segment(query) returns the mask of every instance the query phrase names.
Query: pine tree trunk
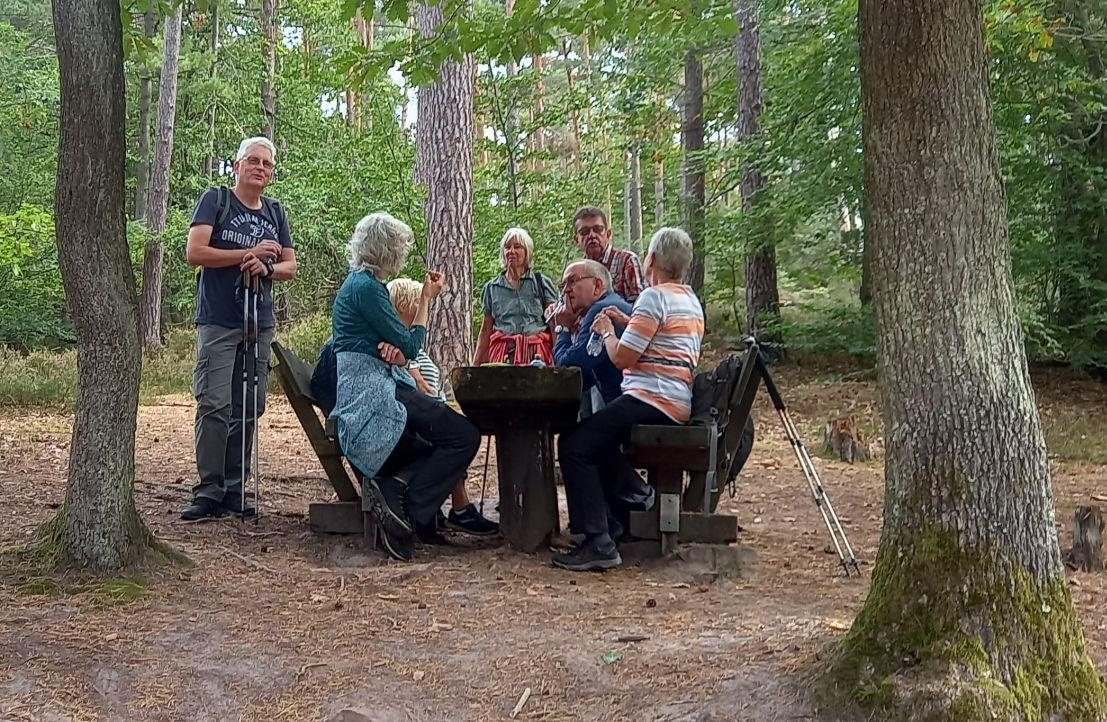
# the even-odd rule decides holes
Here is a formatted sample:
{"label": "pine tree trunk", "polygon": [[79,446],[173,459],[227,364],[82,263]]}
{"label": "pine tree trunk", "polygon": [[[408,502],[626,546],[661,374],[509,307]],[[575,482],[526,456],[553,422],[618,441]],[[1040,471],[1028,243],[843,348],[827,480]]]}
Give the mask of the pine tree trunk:
{"label": "pine tree trunk", "polygon": [[96,570],[113,570],[144,561],[153,539],[136,512],[133,493],[136,420],[141,360],[137,300],[126,240],[124,173],[126,160],[122,32],[119,3],[115,0],[55,0],[53,7],[61,92],[55,219],[59,264],[78,347],[76,402],[65,503],[56,517],[43,528],[43,539],[60,539],[59,558],[67,564]]}
{"label": "pine tree trunk", "polygon": [[861,0],[859,11],[863,125],[874,306],[878,333],[883,417],[886,429],[886,484],[883,531],[869,594],[850,631],[834,653],[827,677],[840,693],[883,706],[879,719],[976,720],[1100,720],[1107,714],[1103,684],[1088,657],[1061,565],[1045,442],[1029,378],[1012,277],[1005,206],[988,85],[982,9],[976,0]]}
{"label": "pine tree trunk", "polygon": [[277,26],[276,17],[278,6],[277,0],[261,0],[260,22],[263,34],[263,51],[265,62],[265,74],[261,83],[261,100],[265,121],[263,133],[266,137],[273,140],[275,131],[276,102],[275,85],[277,34]]}
{"label": "pine tree trunk", "polygon": [[144,255],[141,309],[143,343],[147,349],[153,351],[161,347],[161,317],[164,246],[162,236],[165,230],[169,195],[169,173],[172,158],[182,17],[182,8],[178,5],[172,15],[166,19],[164,27],[164,46],[160,82],[154,154],[151,178],[148,217],[148,225],[153,237],[147,245]]}
{"label": "pine tree trunk", "polygon": [[[767,229],[756,215],[757,194],[764,188],[765,180],[754,162],[749,162],[743,167],[740,188],[743,216],[750,236],[747,240],[747,255],[745,263],[746,287],[746,331],[760,338],[766,335],[764,329],[779,316],[779,301],[775,249]],[[756,0],[736,0],[736,12],[739,24],[735,48],[738,79],[738,143],[747,144],[760,133],[759,117],[763,109],[761,73],[761,45]]]}
{"label": "pine tree trunk", "polygon": [[[471,359],[472,297],[472,243],[473,59],[466,54],[461,61],[447,60],[440,66],[440,80],[419,89],[416,137],[416,179],[427,186],[427,198],[424,205],[428,244],[428,266],[447,273],[447,285],[430,309],[429,352],[447,377],[452,369],[468,364]],[[415,16],[418,29],[422,37],[432,37],[444,20],[442,5],[416,5]]]}
{"label": "pine tree trunk", "polygon": [[[216,120],[217,104],[213,93],[208,106],[208,150],[204,163],[204,173],[209,179],[214,177],[218,171],[220,160],[216,152],[215,144],[216,140]],[[211,27],[209,80],[213,89],[218,76],[218,58],[221,17],[218,2],[213,2],[211,6]]]}
{"label": "pine tree trunk", "polygon": [[580,172],[581,168],[580,146],[581,138],[579,110],[574,95],[574,81],[570,56],[570,47],[568,37],[562,40],[562,55],[566,78],[567,97],[569,98],[572,126],[572,136],[569,144],[572,157],[572,166],[575,172]]}
{"label": "pine tree trunk", "polygon": [[682,225],[692,238],[694,246],[694,257],[687,281],[697,294],[702,297],[705,269],[705,180],[702,155],[704,144],[703,103],[703,68],[698,52],[692,49],[685,56],[682,125],[682,140],[684,156],[684,165],[682,173]]}
{"label": "pine tree trunk", "polygon": [[[151,129],[150,116],[152,89],[152,79],[149,70],[143,70],[139,88],[139,156],[136,175],[134,215],[135,220],[146,220],[149,185],[150,149]],[[152,5],[143,13],[144,35],[151,39],[156,33],[158,15],[156,7]]]}

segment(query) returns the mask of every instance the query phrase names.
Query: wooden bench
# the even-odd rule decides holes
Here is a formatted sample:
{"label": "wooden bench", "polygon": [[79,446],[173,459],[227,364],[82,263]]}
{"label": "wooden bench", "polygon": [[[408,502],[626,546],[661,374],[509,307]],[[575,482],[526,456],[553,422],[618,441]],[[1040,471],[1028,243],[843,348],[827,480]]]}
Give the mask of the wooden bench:
{"label": "wooden bench", "polygon": [[[729,404],[730,415],[724,438],[722,459],[718,453],[718,430],[715,424],[672,426],[639,425],[632,429],[629,452],[632,463],[638,468],[646,468],[648,481],[655,489],[657,500],[652,510],[630,512],[630,531],[633,536],[645,539],[660,539],[661,554],[667,554],[675,549],[678,542],[730,543],[737,540],[737,516],[714,514],[722,487],[731,476],[744,435],[751,441],[747,428],[760,379],[754,362],[758,349],[755,343],[744,353],[741,374],[732,392]],[[691,479],[684,489],[684,476],[687,471]]]}
{"label": "wooden bench", "polygon": [[[315,366],[301,359],[289,349],[274,340],[271,353],[277,362],[278,379],[339,500],[331,502],[314,502],[309,505],[309,524],[313,531],[328,533],[363,533],[371,546],[375,541],[375,528],[368,508],[348,472],[331,424],[320,420],[321,407],[311,392],[311,379]],[[357,470],[350,467],[362,490],[364,482]]]}

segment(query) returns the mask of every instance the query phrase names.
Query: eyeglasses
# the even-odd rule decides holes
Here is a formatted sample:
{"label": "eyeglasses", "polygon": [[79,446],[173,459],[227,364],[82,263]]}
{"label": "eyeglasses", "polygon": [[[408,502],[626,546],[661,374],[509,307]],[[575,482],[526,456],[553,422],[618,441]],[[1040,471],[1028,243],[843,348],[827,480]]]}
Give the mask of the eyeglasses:
{"label": "eyeglasses", "polygon": [[575,232],[577,237],[583,238],[588,236],[589,234],[593,233],[601,235],[607,230],[606,226],[602,224],[598,224],[590,227],[584,226],[577,228]]}
{"label": "eyeglasses", "polygon": [[246,165],[253,167],[261,166],[267,170],[274,170],[274,165],[273,161],[255,156],[248,156],[243,159]]}
{"label": "eyeglasses", "polygon": [[576,275],[568,277],[561,282],[561,289],[566,289],[570,287],[583,280],[591,278],[587,276],[579,276]]}

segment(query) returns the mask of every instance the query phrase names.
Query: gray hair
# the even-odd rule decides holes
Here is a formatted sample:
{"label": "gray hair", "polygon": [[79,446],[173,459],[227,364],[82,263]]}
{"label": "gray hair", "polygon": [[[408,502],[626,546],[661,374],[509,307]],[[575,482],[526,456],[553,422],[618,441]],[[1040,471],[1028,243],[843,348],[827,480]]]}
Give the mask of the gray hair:
{"label": "gray hair", "polygon": [[277,152],[274,145],[269,138],[262,136],[257,136],[243,140],[240,144],[235,158],[236,162],[242,160],[253,146],[259,145],[269,150],[275,164]]}
{"label": "gray hair", "polygon": [[651,238],[648,249],[648,255],[653,255],[656,266],[661,270],[674,278],[680,279],[684,277],[691,265],[693,257],[693,243],[689,235],[682,228],[662,227],[655,232]]}
{"label": "gray hair", "polygon": [[413,232],[409,226],[385,212],[379,211],[367,215],[358,222],[348,244],[350,268],[356,270],[369,269],[380,281],[395,274],[402,268],[413,245]]}
{"label": "gray hair", "polygon": [[599,279],[603,282],[604,290],[610,292],[613,288],[613,283],[610,271],[600,262],[590,259],[575,261],[574,265],[579,264],[585,267],[586,277]]}
{"label": "gray hair", "polygon": [[510,241],[515,240],[525,249],[526,253],[525,269],[530,270],[533,265],[534,246],[532,237],[525,229],[518,227],[512,227],[507,230],[501,239],[499,253],[501,265],[506,268],[506,258],[504,252],[505,248]]}

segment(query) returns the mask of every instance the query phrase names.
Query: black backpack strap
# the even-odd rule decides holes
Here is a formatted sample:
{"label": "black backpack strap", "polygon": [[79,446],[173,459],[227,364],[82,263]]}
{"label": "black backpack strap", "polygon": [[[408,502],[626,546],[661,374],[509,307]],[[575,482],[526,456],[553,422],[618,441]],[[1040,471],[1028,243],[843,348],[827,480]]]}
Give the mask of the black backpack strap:
{"label": "black backpack strap", "polygon": [[262,196],[263,205],[267,213],[274,222],[277,227],[278,235],[282,226],[286,225],[287,221],[284,209],[282,205],[278,200],[266,196]]}
{"label": "black backpack strap", "polygon": [[225,222],[230,212],[230,190],[225,186],[217,186],[218,200],[218,211],[215,225],[220,226]]}

